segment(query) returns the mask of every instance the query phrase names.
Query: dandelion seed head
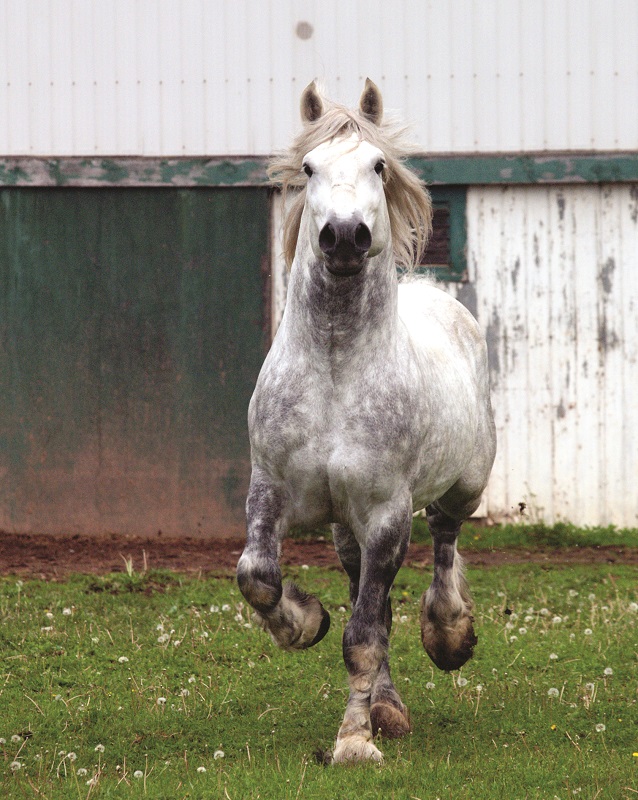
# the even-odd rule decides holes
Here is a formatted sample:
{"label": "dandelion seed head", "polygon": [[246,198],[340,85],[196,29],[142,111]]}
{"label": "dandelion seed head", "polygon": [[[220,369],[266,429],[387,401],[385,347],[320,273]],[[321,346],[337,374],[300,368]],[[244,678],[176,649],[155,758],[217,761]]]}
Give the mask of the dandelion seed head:
{"label": "dandelion seed head", "polygon": [[559,616],[557,615],[552,618],[552,623],[554,624],[558,624],[562,623],[563,619]]}
{"label": "dandelion seed head", "polygon": [[77,760],[77,754],[74,752],[68,752],[66,757],[67,757],[69,761],[73,762]]}
{"label": "dandelion seed head", "polygon": [[159,698],[158,696],[156,703],[158,706],[162,706],[166,704],[167,700],[166,697],[160,696]]}
{"label": "dandelion seed head", "polygon": [[197,768],[197,772],[200,773],[205,773],[206,771],[206,767],[202,766],[200,766]]}
{"label": "dandelion seed head", "polygon": [[638,612],[638,603],[634,602],[630,602],[628,607],[631,612]]}
{"label": "dandelion seed head", "polygon": [[95,748],[94,747],[95,752],[103,753],[105,752],[105,748],[103,744],[97,744]]}
{"label": "dandelion seed head", "polygon": [[22,737],[20,735],[16,734],[15,734],[11,736],[11,739],[12,743],[18,743],[22,741]]}
{"label": "dandelion seed head", "polygon": [[188,697],[190,695],[190,691],[188,689],[184,688],[180,690],[180,696],[184,697]]}
{"label": "dandelion seed head", "polygon": [[221,759],[225,757],[225,754],[223,750],[219,749],[214,752],[213,756],[214,760],[216,760]]}
{"label": "dandelion seed head", "polygon": [[520,635],[526,635],[528,631],[529,630],[525,627],[520,627],[518,630]]}
{"label": "dandelion seed head", "polygon": [[195,675],[191,675],[188,679],[188,683],[191,684],[195,683],[196,682],[196,678]]}
{"label": "dandelion seed head", "polygon": [[135,770],[133,774],[133,777],[137,779],[143,778],[143,772],[140,770]]}
{"label": "dandelion seed head", "polygon": [[125,656],[122,656],[118,658],[118,662],[121,663],[128,663],[129,659]]}
{"label": "dandelion seed head", "polygon": [[81,768],[78,768],[76,773],[79,777],[83,777],[87,775],[88,773],[87,769],[85,768],[79,767]]}
{"label": "dandelion seed head", "polygon": [[558,689],[554,687],[551,687],[548,691],[547,693],[549,697],[558,697],[560,693]]}
{"label": "dandelion seed head", "polygon": [[468,684],[468,680],[467,679],[463,677],[459,677],[457,680],[457,685],[461,687],[463,687],[467,685]]}
{"label": "dandelion seed head", "polygon": [[608,667],[604,669],[603,673],[605,676],[609,676],[613,675],[613,669],[610,667]]}
{"label": "dandelion seed head", "polygon": [[22,766],[21,762],[20,762],[16,760],[16,761],[11,762],[10,767],[11,771],[15,772],[19,770]]}
{"label": "dandelion seed head", "polygon": [[211,605],[209,611],[210,609],[210,613],[219,613],[220,611],[220,607],[217,605]]}
{"label": "dandelion seed head", "polygon": [[64,616],[71,616],[72,614],[72,609],[68,607],[64,607],[66,608],[63,608],[62,613]]}
{"label": "dandelion seed head", "polygon": [[429,690],[431,690],[435,688],[435,683],[430,681],[429,681],[425,684],[425,688]]}
{"label": "dandelion seed head", "polygon": [[550,653],[549,658],[551,660],[558,660],[559,657],[558,654],[554,653]]}
{"label": "dandelion seed head", "polygon": [[544,617],[546,617],[550,615],[549,609],[548,609],[544,607],[540,609],[539,614]]}
{"label": "dandelion seed head", "polygon": [[606,726],[604,724],[600,723],[597,723],[595,727],[596,732],[603,732],[606,730]]}
{"label": "dandelion seed head", "polygon": [[167,643],[169,639],[169,635],[165,633],[164,633],[157,637],[157,642],[161,644]]}
{"label": "dandelion seed head", "polygon": [[516,635],[512,635],[509,637],[509,641],[512,642],[513,642],[517,641],[518,637]]}
{"label": "dandelion seed head", "polygon": [[228,604],[223,604],[221,608],[222,613],[223,612],[226,612],[231,610],[231,606]]}
{"label": "dandelion seed head", "polygon": [[2,746],[6,744],[6,739],[2,737],[0,737],[0,746]]}

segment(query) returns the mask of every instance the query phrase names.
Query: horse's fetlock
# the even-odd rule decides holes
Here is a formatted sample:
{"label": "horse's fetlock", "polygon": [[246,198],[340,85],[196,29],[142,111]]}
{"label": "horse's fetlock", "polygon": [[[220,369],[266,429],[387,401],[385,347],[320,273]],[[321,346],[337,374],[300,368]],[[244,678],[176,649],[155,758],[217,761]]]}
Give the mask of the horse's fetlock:
{"label": "horse's fetlock", "polygon": [[242,594],[250,605],[260,613],[267,614],[276,607],[282,596],[281,574],[277,562],[269,562],[255,559],[249,556],[241,556],[237,568],[237,582]]}

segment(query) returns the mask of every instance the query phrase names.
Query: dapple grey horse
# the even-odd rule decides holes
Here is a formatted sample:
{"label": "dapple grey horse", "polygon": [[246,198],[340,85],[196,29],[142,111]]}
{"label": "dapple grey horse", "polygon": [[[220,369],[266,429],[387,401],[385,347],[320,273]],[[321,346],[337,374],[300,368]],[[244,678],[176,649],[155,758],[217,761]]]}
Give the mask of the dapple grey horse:
{"label": "dapple grey horse", "polygon": [[425,187],[401,160],[405,155],[404,129],[383,119],[382,98],[376,86],[368,80],[356,112],[328,101],[313,82],[304,92],[301,103],[304,130],[271,169],[284,187],[299,189],[286,223],[285,249],[291,268],[286,308],[280,326],[259,376],[249,410],[252,474],[247,502],[247,543],[237,566],[238,586],[278,646],[293,651],[317,645],[329,629],[329,616],[317,599],[291,584],[283,585],[278,561],[281,542],[291,526],[313,527],[332,522],[335,547],[350,581],[352,613],[343,635],[343,654],[349,677],[349,699],[333,752],[334,763],[383,759],[373,740],[375,735],[398,736],[410,731],[409,714],[391,680],[388,653],[391,612],[389,592],[408,548],[413,511],[425,508],[434,546],[434,577],[421,602],[422,643],[435,664],[443,670],[459,669],[472,655],[475,642],[471,602],[456,545],[461,523],[478,507],[495,455],[495,432],[489,396],[486,345],[475,319],[462,305],[426,280],[398,281],[397,264],[409,271],[425,245],[431,224],[431,203]]}

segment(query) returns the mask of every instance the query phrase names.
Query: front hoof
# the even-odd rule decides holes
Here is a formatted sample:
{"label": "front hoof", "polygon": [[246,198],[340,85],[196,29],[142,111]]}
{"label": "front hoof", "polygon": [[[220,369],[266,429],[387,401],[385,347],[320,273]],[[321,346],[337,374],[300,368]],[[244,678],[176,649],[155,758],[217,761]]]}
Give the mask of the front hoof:
{"label": "front hoof", "polygon": [[383,759],[383,754],[378,750],[374,744],[363,736],[356,735],[352,735],[341,739],[337,739],[336,745],[333,754],[333,763],[338,764],[342,764],[368,762],[382,763]]}
{"label": "front hoof", "polygon": [[386,738],[400,738],[411,732],[411,728],[408,708],[404,705],[401,711],[389,703],[381,702],[377,702],[372,704],[370,712],[372,729],[373,733],[381,732],[381,735]]}
{"label": "front hoof", "polygon": [[459,619],[454,626],[446,625],[438,627],[430,620],[426,619],[422,621],[422,641],[424,648],[435,665],[440,669],[446,671],[457,670],[473,657],[474,648],[478,641],[473,628],[473,620],[470,615]]}

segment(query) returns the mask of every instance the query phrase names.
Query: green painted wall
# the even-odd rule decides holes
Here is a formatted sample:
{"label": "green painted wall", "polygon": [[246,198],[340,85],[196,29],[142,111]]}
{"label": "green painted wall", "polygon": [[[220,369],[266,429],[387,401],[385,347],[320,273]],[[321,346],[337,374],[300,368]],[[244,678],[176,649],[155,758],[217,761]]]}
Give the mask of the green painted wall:
{"label": "green painted wall", "polygon": [[246,421],[247,404],[267,345],[263,272],[268,270],[268,196],[266,188],[136,189],[6,188],[0,192],[0,529],[41,532],[111,532],[219,535],[241,533],[249,457]]}

